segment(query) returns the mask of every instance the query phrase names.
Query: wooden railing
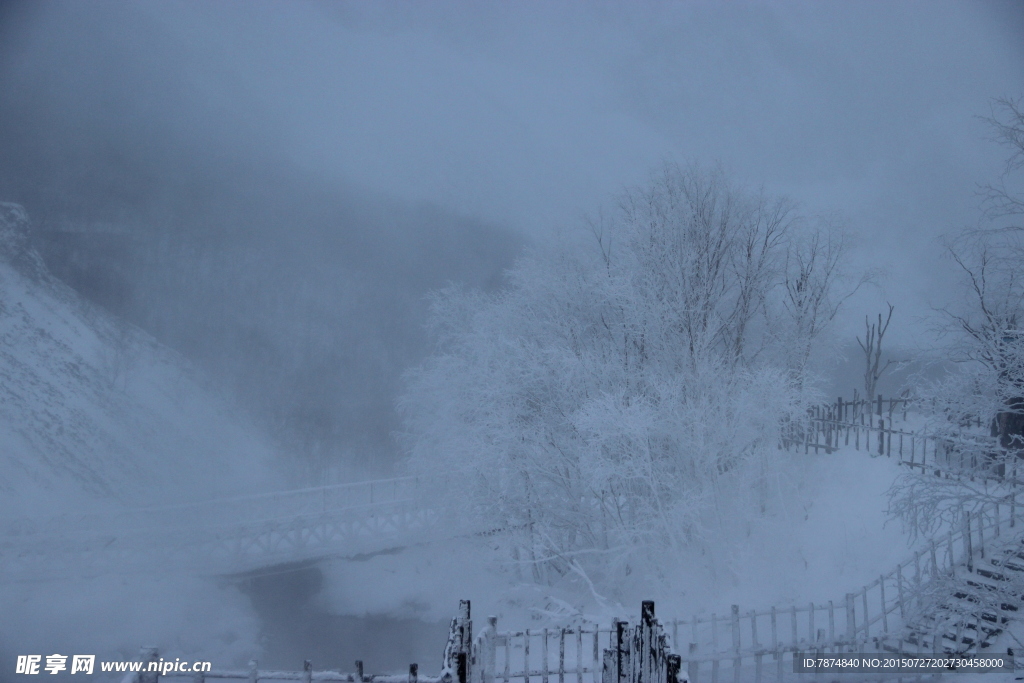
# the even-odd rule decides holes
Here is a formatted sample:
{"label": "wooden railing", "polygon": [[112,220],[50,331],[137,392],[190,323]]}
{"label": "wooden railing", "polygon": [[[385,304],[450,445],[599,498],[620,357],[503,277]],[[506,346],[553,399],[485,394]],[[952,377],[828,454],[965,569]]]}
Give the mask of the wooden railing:
{"label": "wooden railing", "polygon": [[[414,663],[407,674],[365,676],[358,661],[355,672],[313,671],[309,662],[298,672],[259,670],[254,662],[246,670],[220,670],[186,675],[197,683],[221,679],[260,681],[282,680],[333,681],[352,683],[670,683],[793,681],[816,680],[814,674],[794,674],[795,659],[802,654],[892,651],[908,654],[941,652],[943,624],[939,623],[929,637],[906,638],[907,629],[935,607],[933,589],[937,582],[975,573],[978,563],[1008,544],[1019,544],[1020,518],[1013,492],[1004,500],[961,511],[962,524],[926,544],[894,569],[838,601],[744,611],[734,604],[727,615],[668,620],[663,626],[654,619],[653,603],[643,603],[640,621],[634,627],[615,619],[608,629],[595,624],[498,632],[496,618],[488,617],[486,625],[474,639],[469,601],[461,601],[459,615],[453,619],[439,674],[422,677]],[[137,683],[157,683],[153,674],[137,677]],[[167,678],[186,676],[172,673]]]}
{"label": "wooden railing", "polygon": [[[539,680],[549,683],[554,675],[562,683],[570,676],[593,683],[679,683],[680,657],[669,652],[669,643],[662,627],[654,617],[654,602],[643,602],[640,622],[631,631],[626,622],[615,622],[613,631],[593,630],[594,658],[584,657],[580,648],[566,658],[566,637],[575,635],[577,644],[582,642],[582,629],[544,629],[542,665],[531,666],[529,656],[531,638],[541,632],[496,632],[496,617],[489,617],[485,628],[474,640],[469,600],[460,603],[459,615],[452,619],[448,640],[444,649],[441,671],[435,676],[421,676],[417,664],[410,664],[408,674],[364,675],[362,661],[356,661],[354,672],[314,671],[310,661],[305,661],[302,671],[290,671],[259,669],[256,661],[251,661],[247,669],[227,670],[187,673],[160,670],[159,651],[155,648],[143,648],[140,658],[144,668],[154,662],[155,671],[140,671],[129,678],[135,683],[156,683],[161,679],[189,679],[197,683],[219,680],[270,681],[331,681],[350,683],[492,683],[496,680]],[[548,647],[552,636],[556,636],[561,645],[557,665],[549,667],[551,652]],[[517,641],[525,655],[523,668],[513,667],[510,653],[517,649]],[[613,640],[605,637],[602,641],[605,646],[598,649],[598,633],[608,636],[612,631],[617,635]]]}
{"label": "wooden railing", "polygon": [[[680,679],[691,683],[735,681],[745,682],[815,680],[814,674],[794,674],[794,658],[809,652],[836,653],[896,651],[907,654],[942,652],[940,626],[926,638],[906,639],[906,629],[935,607],[931,590],[936,582],[975,572],[976,564],[1007,543],[1017,543],[1021,525],[1016,506],[1007,501],[962,512],[963,524],[917,550],[912,557],[841,600],[746,611],[734,604],[728,614],[669,620],[656,630],[654,640],[664,637],[666,652],[670,649],[680,653]],[[609,671],[608,657],[622,641],[622,622],[614,621],[610,629],[596,625],[494,632],[482,660],[486,673],[481,673],[480,683],[598,683],[598,672]],[[651,670],[657,681],[668,670],[666,653],[664,662]],[[489,629],[496,629],[496,622],[490,621]]]}
{"label": "wooden railing", "polygon": [[[978,480],[988,480],[1020,486],[1024,485],[1024,470],[1021,450],[1001,447],[997,440],[984,432],[980,418],[940,434],[921,433],[895,427],[897,413],[882,411],[883,399],[879,396],[877,402],[861,402],[861,407],[868,405],[878,408],[871,414],[851,408],[857,404],[839,399],[836,403],[813,407],[804,420],[784,425],[780,444],[786,448],[829,454],[843,447],[851,447],[874,455],[895,458],[900,465],[946,478]],[[907,399],[885,399],[885,405],[906,409]]]}
{"label": "wooden railing", "polygon": [[529,629],[497,633],[494,643],[494,679],[503,683],[548,683],[554,677],[558,683],[596,681],[603,664],[602,653],[612,645],[614,629],[591,624],[562,628]]}

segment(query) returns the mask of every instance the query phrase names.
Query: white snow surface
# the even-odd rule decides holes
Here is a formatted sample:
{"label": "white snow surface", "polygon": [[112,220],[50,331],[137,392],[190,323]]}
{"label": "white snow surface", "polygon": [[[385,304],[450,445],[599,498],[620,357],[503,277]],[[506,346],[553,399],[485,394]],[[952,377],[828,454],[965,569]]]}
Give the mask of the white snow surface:
{"label": "white snow surface", "polygon": [[325,566],[326,584],[321,598],[327,611],[343,614],[380,614],[436,620],[455,615],[459,599],[470,598],[476,616],[494,614],[506,628],[569,623],[582,619],[606,623],[614,616],[637,616],[642,599],[654,599],[660,618],[685,618],[695,614],[728,613],[731,604],[738,604],[743,611],[812,602],[842,601],[845,593],[859,589],[913,553],[909,538],[898,522],[886,522],[887,492],[899,470],[894,461],[846,448],[834,454],[796,454],[793,471],[800,473],[794,480],[779,482],[781,507],[776,514],[757,519],[725,519],[720,536],[706,541],[701,549],[687,552],[671,574],[661,577],[645,576],[613,597],[596,598],[576,579],[547,586],[516,580],[514,566],[502,552],[500,537],[466,538],[405,548],[401,552],[380,554],[360,561],[337,561]]}
{"label": "white snow surface", "polygon": [[[82,513],[214,498],[281,487],[274,447],[223,396],[201,383],[184,359],[143,333],[78,298],[72,290],[45,272],[36,254],[32,262],[41,267],[29,271],[0,251],[0,529],[26,518],[74,517]],[[248,600],[235,589],[222,587],[208,577],[149,576],[127,574],[80,580],[36,581],[30,577],[0,578],[0,661],[13,662],[16,654],[96,654],[98,659],[135,658],[141,646],[160,645],[163,656],[208,659],[222,666],[241,666],[258,652],[258,621]]]}
{"label": "white snow surface", "polygon": [[3,493],[0,513],[7,515],[39,515],[66,512],[74,505],[102,505],[113,501],[136,505],[158,505],[263,490],[270,486],[273,449],[218,395],[201,385],[185,361],[146,335],[76,297],[70,289],[48,276],[31,280],[0,259],[0,489]]}

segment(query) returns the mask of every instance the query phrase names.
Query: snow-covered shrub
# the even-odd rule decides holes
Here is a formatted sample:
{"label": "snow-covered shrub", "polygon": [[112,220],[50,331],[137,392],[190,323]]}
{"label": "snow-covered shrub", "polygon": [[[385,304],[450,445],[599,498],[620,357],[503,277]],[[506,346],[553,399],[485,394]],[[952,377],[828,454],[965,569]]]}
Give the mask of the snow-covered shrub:
{"label": "snow-covered shrub", "polygon": [[806,232],[790,204],[743,192],[730,185],[722,174],[672,166],[648,188],[624,195],[616,218],[596,224],[588,247],[566,245],[523,258],[508,275],[508,287],[493,296],[452,287],[434,295],[431,322],[437,352],[408,377],[407,389],[400,402],[412,469],[435,484],[434,494],[453,520],[471,520],[476,527],[505,530],[514,540],[509,552],[540,581],[571,572],[591,580],[611,582],[672,548],[687,546],[714,531],[722,516],[766,508],[783,452],[778,449],[781,425],[803,416],[809,394],[802,387],[810,346],[835,312],[832,296],[839,250],[826,270],[823,256],[801,260],[802,275],[792,267],[797,249],[807,254]]}

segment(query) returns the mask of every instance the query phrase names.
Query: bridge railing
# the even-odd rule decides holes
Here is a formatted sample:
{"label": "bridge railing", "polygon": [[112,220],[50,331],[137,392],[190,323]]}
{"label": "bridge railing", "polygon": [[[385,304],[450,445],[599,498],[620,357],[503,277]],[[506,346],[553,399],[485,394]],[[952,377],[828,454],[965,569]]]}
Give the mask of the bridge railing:
{"label": "bridge railing", "polygon": [[9,538],[38,534],[57,535],[76,535],[83,531],[96,532],[160,529],[178,527],[211,526],[239,521],[258,521],[264,519],[276,519],[415,500],[419,491],[417,477],[401,477],[301,489],[271,492],[204,501],[167,504],[121,510],[107,513],[77,514],[72,512],[47,518],[20,518],[6,521],[1,532]]}
{"label": "bridge railing", "polygon": [[381,542],[394,543],[434,525],[434,517],[429,506],[421,504],[417,479],[406,477],[231,498],[215,501],[158,506],[111,515],[77,516],[67,515],[47,520],[8,524],[7,534],[0,533],[0,573],[12,580],[39,581],[65,577],[189,568],[204,571],[245,571],[255,562],[298,561],[333,548],[355,553],[379,550]]}

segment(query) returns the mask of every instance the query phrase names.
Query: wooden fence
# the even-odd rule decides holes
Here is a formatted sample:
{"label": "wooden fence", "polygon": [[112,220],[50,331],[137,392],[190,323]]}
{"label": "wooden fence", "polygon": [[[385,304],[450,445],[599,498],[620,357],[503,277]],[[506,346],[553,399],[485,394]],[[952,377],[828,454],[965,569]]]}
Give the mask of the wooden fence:
{"label": "wooden fence", "polygon": [[[876,455],[895,457],[901,465],[943,477],[991,480],[1019,486],[1024,485],[1020,450],[1004,448],[980,429],[983,421],[979,418],[974,422],[940,434],[919,433],[893,426],[903,409],[902,418],[906,420],[907,398],[884,399],[879,395],[877,401],[856,403],[838,399],[836,403],[817,406],[811,409],[804,421],[787,425],[783,430],[781,445],[786,448],[831,453],[842,447],[851,447]],[[862,409],[869,404],[875,412],[867,413]],[[888,405],[888,413],[882,407]]]}
{"label": "wooden fence", "polygon": [[878,394],[875,398],[860,398],[855,390],[853,399],[849,401],[840,396],[834,404],[826,404],[816,407],[817,417],[824,417],[828,415],[835,420],[847,422],[866,422],[871,423],[877,416],[892,420],[899,416],[906,422],[908,409],[911,405],[911,400],[907,392],[898,397],[884,398],[882,394]]}
{"label": "wooden fence", "polygon": [[931,633],[928,638],[906,638],[906,629],[933,607],[928,586],[937,580],[954,578],[959,573],[974,574],[978,564],[1009,539],[1015,542],[1019,524],[1017,508],[1008,502],[984,505],[974,512],[962,512],[963,525],[915,552],[912,557],[839,602],[745,611],[734,605],[728,615],[668,621],[673,644],[682,651],[690,682],[734,680],[768,681],[799,680],[793,677],[792,657],[798,653],[817,652],[826,653],[896,651],[906,653],[933,652],[943,633]]}
{"label": "wooden fence", "polygon": [[[929,634],[916,627],[936,606],[933,588],[937,582],[984,572],[978,568],[994,553],[1012,542],[1020,553],[1018,509],[1012,493],[1006,500],[962,511],[962,524],[914,553],[912,557],[840,601],[747,611],[734,604],[727,615],[670,620],[663,625],[654,620],[654,603],[643,603],[640,622],[631,629],[626,622],[614,620],[609,629],[594,625],[498,632],[494,616],[474,639],[469,601],[461,601],[459,615],[453,619],[438,676],[420,676],[415,663],[405,675],[365,675],[358,661],[354,672],[314,671],[308,661],[301,672],[259,670],[254,662],[245,670],[218,670],[195,674],[165,673],[164,678],[190,678],[196,683],[220,679],[246,680],[252,683],[275,680],[332,681],[351,683],[593,683],[696,683],[827,680],[814,673],[795,673],[795,658],[807,653],[890,652],[908,654],[971,651],[971,646],[950,645],[944,621],[936,619]],[[137,675],[135,683],[156,683],[158,674],[148,673]]]}
{"label": "wooden fence", "polygon": [[[487,625],[474,640],[469,600],[462,600],[457,618],[453,619],[444,651],[440,673],[435,676],[420,676],[417,663],[410,665],[408,674],[365,675],[361,661],[356,661],[354,672],[314,671],[311,662],[305,661],[302,671],[261,670],[253,660],[247,669],[185,673],[160,671],[158,649],[144,648],[140,658],[144,667],[152,662],[157,670],[136,673],[132,678],[134,683],[158,683],[159,679],[189,679],[197,683],[219,680],[268,681],[330,681],[349,683],[493,683],[497,680],[551,683],[554,676],[561,683],[568,677],[591,683],[679,683],[680,657],[670,652],[667,634],[654,617],[654,602],[643,602],[640,622],[631,630],[625,621],[614,621],[612,630],[592,629],[584,640],[584,629],[546,629],[539,631],[497,632],[496,617],[488,617]],[[539,661],[530,661],[530,646],[537,636],[542,636]],[[552,642],[559,642],[557,664],[552,661]],[[522,666],[513,664],[512,652],[523,654]],[[578,648],[567,655],[566,644],[574,638]],[[582,645],[585,639],[589,647],[585,650]]]}
{"label": "wooden fence", "polygon": [[[807,653],[895,652],[913,654],[971,650],[951,644],[940,621],[925,636],[913,628],[936,606],[932,592],[936,582],[964,575],[977,576],[980,564],[996,550],[1010,542],[1016,543],[1021,526],[1013,492],[1004,501],[961,512],[963,523],[914,553],[912,557],[840,601],[745,611],[734,605],[728,614],[670,620],[657,630],[657,638],[664,636],[666,645],[680,654],[680,680],[698,683],[827,680],[818,673],[794,674],[794,658]],[[479,683],[598,683],[597,671],[608,672],[608,652],[617,652],[617,644],[622,642],[622,622],[615,621],[609,629],[593,625],[493,633],[485,659],[485,671]],[[667,657],[655,670],[668,671]],[[911,678],[906,672],[891,677]],[[497,629],[493,620],[488,629]]]}
{"label": "wooden fence", "polygon": [[808,653],[897,652],[907,654],[970,651],[966,641],[949,641],[942,620],[933,620],[930,633],[922,630],[922,619],[937,608],[933,588],[946,580],[975,575],[994,550],[1019,541],[1016,457],[999,463],[1003,471],[995,470],[979,444],[893,428],[895,418],[906,419],[907,398],[879,399],[872,401],[842,401],[815,409],[804,423],[787,432],[783,446],[830,451],[848,445],[898,459],[901,464],[942,476],[993,478],[1003,485],[1004,497],[961,512],[959,528],[947,530],[889,572],[838,601],[744,611],[736,604],[725,614],[671,620],[662,625],[655,620],[653,603],[643,603],[640,622],[632,628],[617,619],[608,628],[596,624],[499,632],[493,616],[474,639],[469,602],[461,601],[459,615],[454,619],[438,676],[419,676],[417,664],[410,665],[409,674],[366,676],[359,661],[354,672],[314,671],[308,661],[301,672],[267,671],[256,668],[189,675],[198,683],[215,679],[262,680],[345,681],[349,683],[707,683],[827,680],[816,673],[795,674],[795,657]]}
{"label": "wooden fence", "polygon": [[155,671],[144,670],[128,677],[130,683],[158,683],[160,679],[188,679],[196,683],[225,680],[240,680],[255,683],[262,681],[326,681],[342,683],[448,683],[493,680],[482,676],[483,668],[477,670],[478,678],[472,678],[474,662],[483,649],[494,649],[487,644],[493,642],[496,621],[492,617],[477,643],[473,642],[469,600],[462,600],[458,615],[452,620],[448,639],[443,652],[441,671],[435,676],[420,676],[418,663],[411,663],[407,674],[365,674],[362,660],[356,660],[353,672],[330,670],[314,671],[311,661],[305,660],[302,671],[260,669],[256,660],[250,661],[247,669],[213,669],[205,672],[185,673],[161,670],[159,652],[157,648],[143,648],[139,656],[144,668],[154,665]]}

